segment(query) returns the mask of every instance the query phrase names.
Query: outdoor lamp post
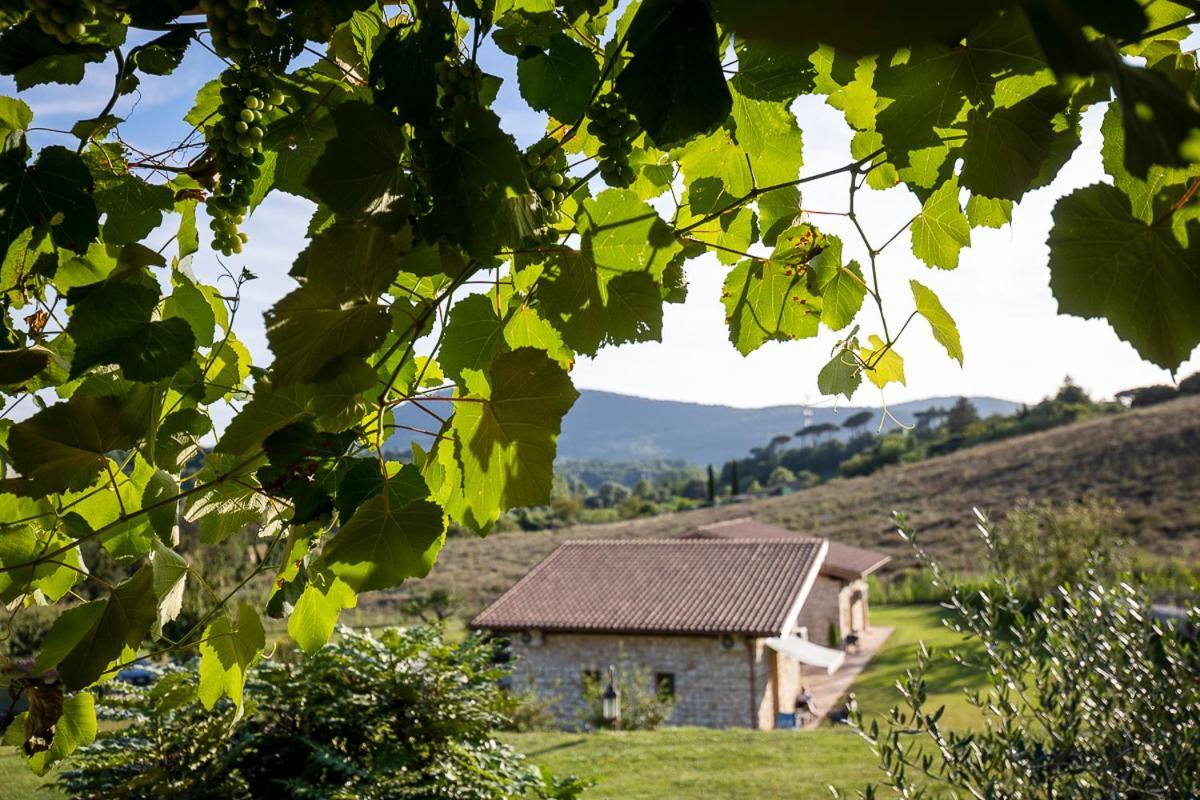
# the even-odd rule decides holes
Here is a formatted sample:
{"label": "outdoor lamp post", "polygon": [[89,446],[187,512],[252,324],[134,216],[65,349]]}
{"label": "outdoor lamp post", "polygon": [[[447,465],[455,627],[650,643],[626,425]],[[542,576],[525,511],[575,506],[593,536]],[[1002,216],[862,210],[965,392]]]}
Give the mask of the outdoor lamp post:
{"label": "outdoor lamp post", "polygon": [[615,730],[619,729],[620,721],[620,693],[616,686],[615,673],[615,668],[610,665],[609,672],[609,680],[602,696],[602,715],[604,720],[611,729]]}

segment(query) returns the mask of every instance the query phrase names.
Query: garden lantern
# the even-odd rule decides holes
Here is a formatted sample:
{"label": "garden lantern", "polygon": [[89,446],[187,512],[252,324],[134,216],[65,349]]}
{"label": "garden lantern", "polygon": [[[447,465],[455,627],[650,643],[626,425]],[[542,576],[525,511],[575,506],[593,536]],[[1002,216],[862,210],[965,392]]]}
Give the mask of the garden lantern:
{"label": "garden lantern", "polygon": [[602,716],[607,725],[614,730],[619,728],[620,720],[620,693],[616,686],[615,675],[615,667],[609,666],[609,680],[602,696]]}

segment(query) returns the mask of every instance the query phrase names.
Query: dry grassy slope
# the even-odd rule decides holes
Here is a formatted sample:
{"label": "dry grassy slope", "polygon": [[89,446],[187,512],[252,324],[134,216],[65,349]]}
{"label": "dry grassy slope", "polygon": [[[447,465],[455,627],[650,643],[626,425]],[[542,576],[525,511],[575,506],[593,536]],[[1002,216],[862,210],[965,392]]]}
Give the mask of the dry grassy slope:
{"label": "dry grassy slope", "polygon": [[971,510],[975,505],[998,518],[1020,498],[1069,500],[1091,491],[1114,496],[1125,509],[1129,532],[1148,552],[1195,562],[1200,554],[1200,397],[1189,397],[1163,405],[982,446],[928,461],[888,468],[868,477],[837,480],[788,496],[612,524],[585,526],[537,533],[507,532],[483,539],[457,538],[449,540],[424,588],[448,586],[465,598],[468,611],[479,609],[501,593],[565,539],[671,536],[707,522],[750,514],[790,528],[884,551],[897,557],[896,567],[912,562],[889,520],[892,509],[907,512],[925,545],[954,568],[969,569],[980,553]]}

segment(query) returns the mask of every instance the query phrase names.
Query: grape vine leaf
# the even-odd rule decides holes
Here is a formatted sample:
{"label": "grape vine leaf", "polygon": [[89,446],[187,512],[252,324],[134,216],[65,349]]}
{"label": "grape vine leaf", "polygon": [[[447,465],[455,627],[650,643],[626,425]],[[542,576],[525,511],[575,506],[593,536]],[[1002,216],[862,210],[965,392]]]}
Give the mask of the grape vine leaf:
{"label": "grape vine leaf", "polygon": [[243,692],[247,673],[259,658],[265,646],[265,633],[259,613],[249,604],[243,603],[238,606],[236,621],[225,614],[218,616],[205,629],[200,649],[198,697],[205,708],[211,709],[222,696],[227,696],[237,707],[235,719],[240,718],[243,711]]}
{"label": "grape vine leaf", "polygon": [[881,338],[872,334],[869,338],[869,347],[861,347],[859,355],[864,363],[870,365],[865,371],[871,382],[881,389],[892,382],[905,383],[904,363],[902,358],[892,347],[887,347]]}
{"label": "grape vine leaf", "polygon": [[957,326],[953,318],[946,310],[938,297],[932,290],[915,280],[910,280],[910,285],[916,306],[916,311],[930,324],[934,338],[944,347],[948,355],[962,365],[963,361],[963,351]]}
{"label": "grape vine leaf", "polygon": [[0,253],[6,253],[10,245],[27,228],[48,228],[56,246],[82,253],[99,235],[97,206],[89,191],[93,183],[92,176],[81,157],[60,145],[42,148],[34,165],[26,165],[24,148],[12,148],[0,154]]}
{"label": "grape vine leaf", "polygon": [[95,740],[98,729],[95,708],[95,699],[91,693],[80,692],[62,701],[61,712],[53,723],[52,736],[49,748],[35,753],[29,759],[30,766],[36,775],[44,775],[52,766],[73,753],[80,747],[90,744]]}
{"label": "grape vine leaf", "polygon": [[639,200],[632,191],[620,189],[607,189],[593,199],[589,198],[584,201],[579,226],[581,237],[581,250],[589,255],[599,273],[609,276],[630,272],[644,272],[660,283],[666,265],[680,252],[681,246],[675,238],[671,229],[651,206]]}
{"label": "grape vine leaf", "polygon": [[953,269],[958,266],[960,249],[971,244],[970,226],[959,202],[959,187],[957,181],[952,179],[945,182],[927,199],[911,226],[912,253],[929,266],[944,269]]}
{"label": "grape vine leaf", "polygon": [[647,0],[638,9],[628,29],[627,44],[633,55],[617,76],[616,85],[631,112],[656,146],[666,148],[681,143],[698,134],[709,132],[724,121],[732,108],[732,98],[722,70],[717,31],[707,3],[697,0]]}
{"label": "grape vine leaf", "polygon": [[[106,157],[89,152],[95,177],[95,186],[92,197],[99,213],[104,214],[103,239],[106,244],[126,244],[140,242],[162,223],[163,213],[174,207],[174,191],[168,186],[151,184],[126,170],[115,174],[106,164]],[[126,169],[124,163],[118,162],[115,168]]]}
{"label": "grape vine leaf", "polygon": [[156,621],[158,610],[153,584],[152,567],[145,565],[129,578],[116,585],[107,597],[80,605],[63,613],[50,629],[35,665],[35,670],[44,671],[56,665],[63,685],[70,689],[79,690],[95,682],[126,648],[137,648]]}
{"label": "grape vine leaf", "polygon": [[55,404],[14,425],[8,435],[8,452],[14,466],[23,477],[6,479],[0,485],[4,490],[39,496],[70,489],[82,489],[91,485],[104,467],[106,453],[112,450],[129,448],[135,443],[136,434],[122,410],[122,401],[116,396],[90,397],[77,394],[67,401]]}
{"label": "grape vine leaf", "polygon": [[398,586],[409,577],[424,577],[431,568],[444,541],[445,521],[441,508],[429,500],[429,490],[416,467],[409,464],[386,480],[380,493],[363,501],[326,545],[314,565],[315,570],[327,570],[339,578],[355,593]]}
{"label": "grape vine leaf", "polygon": [[1013,202],[1009,200],[988,198],[981,195],[973,195],[969,198],[966,208],[966,216],[971,227],[1001,228],[1012,221]]}
{"label": "grape vine leaf", "polygon": [[383,108],[395,110],[401,120],[416,126],[429,125],[435,113],[437,98],[437,82],[433,66],[454,49],[453,31],[451,26],[443,24],[439,15],[432,9],[430,15],[424,16],[414,25],[392,27],[377,48],[371,62],[369,78],[375,103]]}
{"label": "grape vine leaf", "polygon": [[591,89],[599,77],[599,66],[587,48],[562,33],[552,35],[545,51],[535,50],[531,55],[518,59],[517,72],[521,94],[533,109],[545,111],[558,120],[573,121],[583,116],[591,96]]}
{"label": "grape vine leaf", "polygon": [[505,321],[497,312],[497,301],[491,293],[472,295],[461,300],[451,309],[439,353],[439,362],[444,372],[456,382],[461,384],[463,369],[479,370],[485,368],[497,354],[507,348],[504,335]]}
{"label": "grape vine leaf", "polygon": [[310,578],[296,602],[287,624],[288,633],[306,653],[314,653],[329,641],[341,610],[354,607],[357,602],[357,595],[342,579],[331,576],[324,576],[325,582],[320,586]]}
{"label": "grape vine leaf", "polygon": [[70,544],[70,539],[53,528],[45,531],[30,525],[5,526],[0,539],[0,563],[5,569],[0,575],[0,601],[7,604],[32,589],[40,590],[52,602],[57,602],[84,576],[86,570],[78,548],[72,548],[54,558],[58,563],[46,562],[36,563],[38,558],[45,553]]}
{"label": "grape vine leaf", "polygon": [[1018,201],[1033,184],[1050,154],[1054,137],[1053,118],[1058,111],[1058,89],[1053,87],[1010,106],[988,111],[982,108],[972,109],[967,120],[967,138],[962,149],[963,167],[960,178],[962,186],[983,196]]}
{"label": "grape vine leaf", "polygon": [[843,350],[839,350],[819,372],[817,377],[818,389],[823,394],[831,396],[843,395],[848,401],[861,384],[862,376],[861,367],[851,354]]}
{"label": "grape vine leaf", "polygon": [[493,523],[503,509],[543,504],[550,498],[557,438],[563,418],[578,396],[566,372],[543,351],[531,348],[521,348],[498,356],[486,373],[486,394],[458,404],[449,424],[460,445],[463,495],[478,527],[484,528]]}
{"label": "grape vine leaf", "polygon": [[51,352],[43,347],[35,347],[0,350],[0,384],[11,386],[21,384],[37,375],[50,363]]}
{"label": "grape vine leaf", "polygon": [[319,201],[340,215],[369,214],[387,214],[401,217],[406,215],[410,204],[411,185],[401,161],[407,148],[402,126],[390,115],[380,108],[353,100],[338,106],[330,113],[338,134],[327,142],[304,184]]}
{"label": "grape vine leaf", "polygon": [[1143,358],[1174,372],[1200,341],[1200,318],[1194,312],[1200,300],[1200,262],[1195,249],[1200,246],[1200,231],[1195,221],[1187,223],[1187,246],[1181,243],[1172,225],[1148,223],[1134,216],[1130,199],[1113,185],[1095,184],[1078,190],[1058,201],[1053,212],[1054,223],[1048,240],[1051,289],[1059,305],[1059,312],[1084,317],[1106,319],[1120,338],[1132,344]]}
{"label": "grape vine leaf", "polygon": [[400,270],[400,262],[393,242],[378,226],[344,221],[318,235],[298,257],[292,274],[302,281],[302,286],[280,300],[266,315],[268,342],[276,357],[273,369],[274,384],[280,387],[317,380],[334,364],[347,356],[364,356],[372,353],[390,327],[388,309],[377,302]]}
{"label": "grape vine leaf", "polygon": [[69,377],[77,378],[91,367],[102,364],[118,364],[126,378],[136,381],[153,382],[174,374],[192,355],[195,349],[195,338],[188,323],[181,319],[151,320],[160,299],[158,289],[128,282],[106,282],[72,289],[68,294],[68,302],[75,307],[66,330],[77,343]]}

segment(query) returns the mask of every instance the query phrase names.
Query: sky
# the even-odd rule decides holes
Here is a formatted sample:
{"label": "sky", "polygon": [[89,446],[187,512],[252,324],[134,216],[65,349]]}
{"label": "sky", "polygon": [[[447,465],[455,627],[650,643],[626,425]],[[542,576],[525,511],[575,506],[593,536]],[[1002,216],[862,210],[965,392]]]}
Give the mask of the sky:
{"label": "sky", "polygon": [[[1085,116],[1082,146],[1051,186],[1028,194],[1015,209],[1013,223],[1001,230],[975,229],[955,271],[931,270],[913,257],[908,233],[901,234],[879,259],[881,289],[890,324],[900,324],[913,308],[908,282],[913,277],[935,290],[959,325],[965,357],[961,369],[934,340],[923,320],[915,320],[895,347],[905,360],[907,385],[891,384],[883,394],[866,380],[850,403],[874,406],[936,396],[989,396],[1031,403],[1053,393],[1067,375],[1098,398],[1134,386],[1172,381],[1168,372],[1142,360],[1105,322],[1058,315],[1049,287],[1046,240],[1056,199],[1077,188],[1107,179],[1100,163],[1099,108]],[[572,374],[576,386],[653,398],[748,407],[788,404],[833,405],[817,391],[816,376],[840,335],[823,329],[817,339],[767,344],[744,358],[728,341],[720,295],[727,268],[710,255],[688,262],[688,300],[665,308],[662,341],[610,347],[577,362]],[[222,261],[236,273],[243,265],[260,277],[245,287],[236,330],[260,364],[270,362],[261,314],[296,285],[286,272],[306,241],[303,235],[314,206],[307,201],[274,191],[243,227],[251,240],[240,255]],[[153,152],[175,143],[187,129],[179,122],[200,86],[219,69],[216,59],[194,45],[180,68],[168,78],[144,77],[139,92],[121,99],[114,112],[128,120],[120,129],[129,142]],[[97,114],[112,91],[112,63],[90,66],[81,85],[35,87],[19,95],[35,110],[34,127],[69,128],[75,120]],[[848,163],[850,132],[840,113],[818,98],[804,97],[793,106],[804,135],[804,176]],[[542,137],[546,116],[529,110],[519,98],[512,59],[489,50],[482,68],[505,79],[495,108],[505,129],[524,147]],[[886,242],[920,207],[904,187],[859,193],[859,216],[872,243]],[[846,175],[804,185],[803,207],[819,211],[845,211]],[[865,251],[843,217],[820,215],[809,220],[843,239],[846,257],[866,262]],[[223,267],[204,239],[191,268],[203,282],[215,283]],[[74,140],[52,132],[31,134],[34,147]],[[880,330],[873,305],[859,317],[864,335]],[[1200,352],[1179,369],[1181,378],[1200,368]],[[0,77],[0,94],[17,95],[11,81]]]}

